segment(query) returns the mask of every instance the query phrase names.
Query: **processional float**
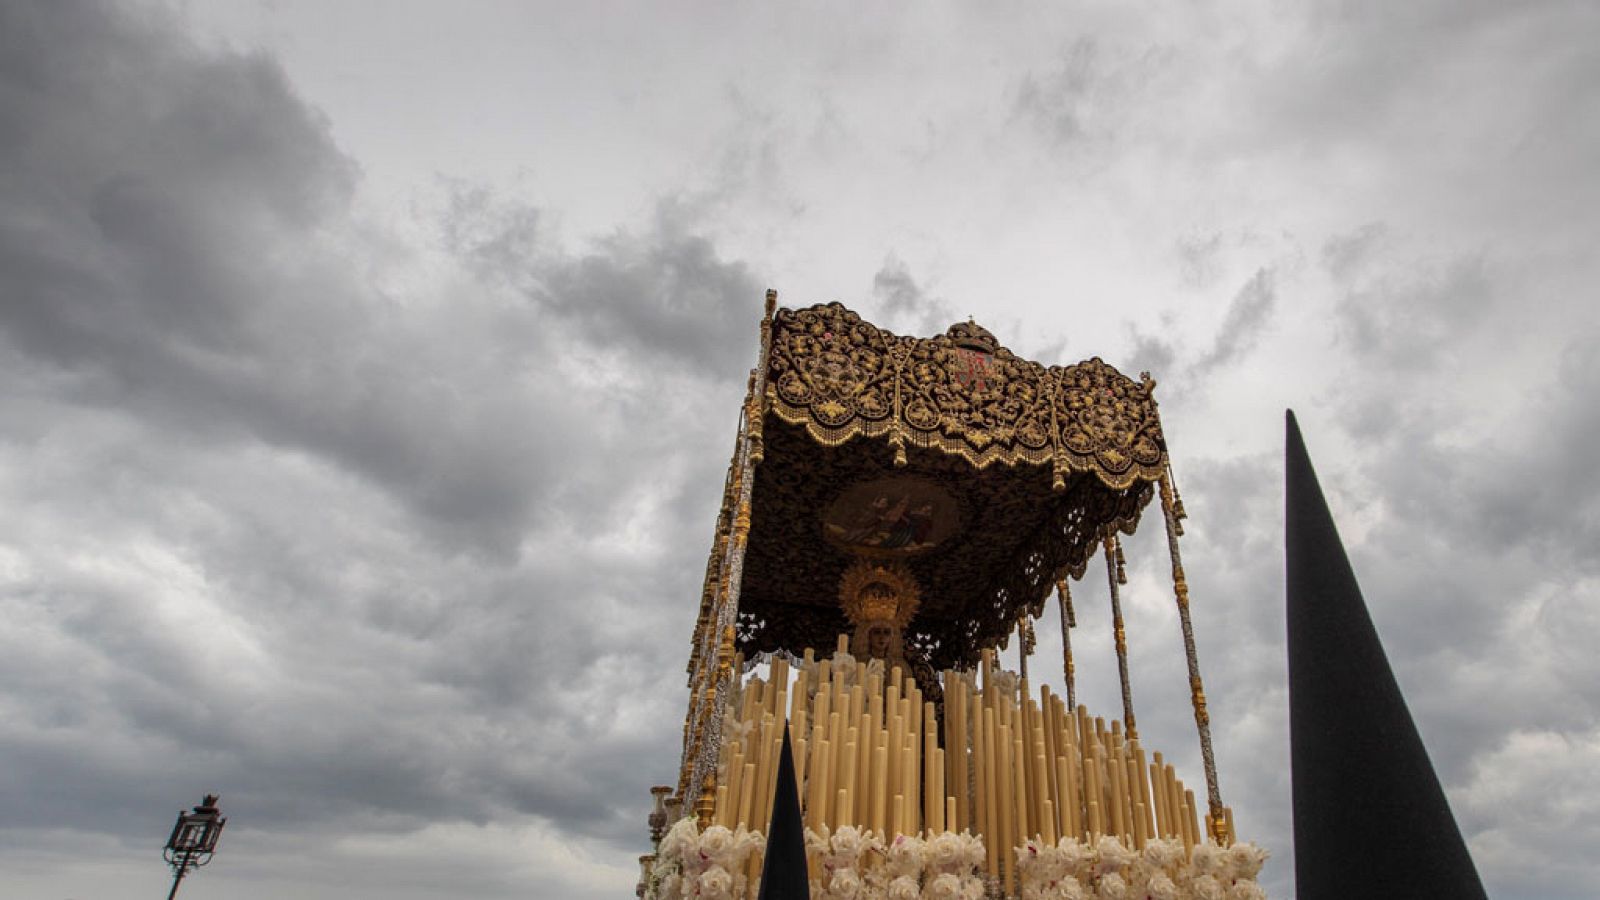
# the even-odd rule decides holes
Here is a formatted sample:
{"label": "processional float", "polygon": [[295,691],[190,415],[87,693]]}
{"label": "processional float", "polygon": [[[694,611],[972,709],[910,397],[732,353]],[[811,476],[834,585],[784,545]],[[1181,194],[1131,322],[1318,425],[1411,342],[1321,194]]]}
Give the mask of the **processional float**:
{"label": "processional float", "polygon": [[[1265,854],[1238,842],[1219,788],[1179,546],[1185,512],[1173,479],[1149,374],[1132,380],[1097,358],[1062,368],[1020,359],[972,321],[930,338],[899,336],[874,326],[838,303],[782,310],[769,292],[692,638],[678,784],[656,788],[655,853],[640,859],[642,897],[754,897],[787,741],[806,846],[806,871],[796,874],[813,897],[888,898],[1065,897],[1262,897],[1254,880]],[[1126,582],[1122,545],[1153,501],[1162,516],[1205,783],[1198,795],[1163,757],[1140,744],[1118,586]],[[1077,704],[1070,629],[1076,623],[1069,584],[1103,565],[1108,579],[1123,709],[1108,721]],[[1035,695],[1026,671],[1034,625],[1053,593],[1061,608],[1064,696],[1042,685]],[[1023,643],[1018,673],[1001,671],[996,655],[1014,636]]]}

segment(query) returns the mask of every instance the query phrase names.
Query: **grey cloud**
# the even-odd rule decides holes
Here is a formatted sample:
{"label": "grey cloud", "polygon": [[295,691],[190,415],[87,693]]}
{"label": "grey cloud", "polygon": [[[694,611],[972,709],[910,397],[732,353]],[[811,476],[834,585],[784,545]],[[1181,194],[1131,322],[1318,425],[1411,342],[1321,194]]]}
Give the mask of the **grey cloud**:
{"label": "grey cloud", "polygon": [[1161,381],[1163,373],[1174,372],[1174,364],[1177,357],[1176,350],[1170,342],[1151,334],[1146,334],[1135,327],[1130,329],[1133,346],[1127,357],[1126,371],[1133,373],[1149,371]]}
{"label": "grey cloud", "polygon": [[1219,231],[1206,236],[1193,236],[1180,239],[1177,244],[1176,251],[1179,261],[1180,279],[1185,287],[1198,290],[1210,287],[1218,278],[1219,259],[1224,237]]}
{"label": "grey cloud", "polygon": [[1092,93],[1102,76],[1098,64],[1099,49],[1093,38],[1085,37],[1077,40],[1064,54],[1058,69],[1042,76],[1028,74],[1018,88],[1014,102],[1014,114],[1029,120],[1058,143],[1069,143],[1085,136],[1092,124],[1086,121],[1094,116]]}
{"label": "grey cloud", "polygon": [[[146,21],[107,7],[50,4],[5,9],[1,167],[13,174],[0,187],[0,371],[12,377],[0,428],[0,468],[36,474],[3,486],[12,518],[0,531],[0,549],[26,561],[0,584],[6,620],[43,633],[6,628],[0,660],[14,708],[0,734],[10,776],[0,786],[0,807],[48,825],[149,839],[149,814],[186,801],[196,779],[221,789],[250,828],[277,835],[373,827],[413,833],[433,823],[525,816],[559,823],[573,838],[633,846],[648,784],[672,778],[682,683],[659,675],[681,667],[718,480],[761,310],[761,284],[666,204],[656,220],[604,237],[576,256],[550,247],[538,212],[459,183],[445,185],[436,250],[457,273],[450,296],[396,295],[365,274],[407,252],[372,236],[350,207],[359,172],[269,59],[196,50],[155,13]],[[663,429],[662,421],[707,422],[707,428]]]}
{"label": "grey cloud", "polygon": [[1493,301],[1495,289],[1489,267],[1480,255],[1457,257],[1441,267],[1425,267],[1413,274],[1397,276],[1387,268],[1384,275],[1357,283],[1346,294],[1338,310],[1341,339],[1357,353],[1405,370],[1432,365],[1450,351],[1451,345],[1476,326]]}
{"label": "grey cloud", "polygon": [[1276,301],[1276,291],[1273,270],[1264,268],[1258,270],[1235,295],[1218,330],[1216,339],[1210,351],[1197,362],[1195,370],[1200,373],[1233,363],[1252,348],[1274,312]]}
{"label": "grey cloud", "polygon": [[1371,223],[1349,234],[1331,236],[1324,242],[1321,252],[1322,264],[1336,281],[1346,283],[1354,279],[1372,258],[1375,251],[1385,236],[1387,229],[1382,223]]}
{"label": "grey cloud", "polygon": [[917,283],[906,264],[894,254],[890,254],[873,278],[873,293],[886,324],[914,335],[931,335],[941,333],[957,320],[947,302],[931,295]]}

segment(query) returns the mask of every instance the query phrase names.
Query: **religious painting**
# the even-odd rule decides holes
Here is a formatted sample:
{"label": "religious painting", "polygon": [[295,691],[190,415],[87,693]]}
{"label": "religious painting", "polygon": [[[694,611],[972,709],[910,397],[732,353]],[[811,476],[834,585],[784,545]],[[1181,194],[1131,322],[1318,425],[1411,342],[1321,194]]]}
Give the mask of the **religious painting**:
{"label": "religious painting", "polygon": [[858,484],[848,489],[829,506],[823,518],[823,530],[828,539],[850,551],[865,556],[909,556],[935,548],[957,530],[958,513],[955,501],[941,487],[915,477],[891,477]]}

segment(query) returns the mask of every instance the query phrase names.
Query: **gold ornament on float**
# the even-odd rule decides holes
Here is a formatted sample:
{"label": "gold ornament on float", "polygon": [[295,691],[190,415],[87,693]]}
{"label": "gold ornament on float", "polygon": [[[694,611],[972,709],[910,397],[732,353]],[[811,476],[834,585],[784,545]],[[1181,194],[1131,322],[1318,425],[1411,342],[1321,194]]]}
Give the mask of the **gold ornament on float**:
{"label": "gold ornament on float", "polygon": [[851,654],[859,658],[877,658],[893,664],[904,664],[903,639],[904,630],[915,614],[920,601],[920,589],[914,577],[903,564],[873,561],[863,559],[848,568],[841,579],[839,598],[844,613],[854,627],[851,643]]}

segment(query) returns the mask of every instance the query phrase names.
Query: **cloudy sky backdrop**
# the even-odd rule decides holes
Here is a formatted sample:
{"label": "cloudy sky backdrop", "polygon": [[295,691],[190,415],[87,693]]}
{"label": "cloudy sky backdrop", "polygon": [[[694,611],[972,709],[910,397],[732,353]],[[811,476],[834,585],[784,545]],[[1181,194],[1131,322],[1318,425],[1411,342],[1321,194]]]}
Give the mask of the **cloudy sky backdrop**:
{"label": "cloudy sky backdrop", "polygon": [[[232,820],[217,860],[188,889],[231,898],[599,898],[631,895],[651,783],[672,781],[685,695],[680,674],[765,287],[791,306],[839,299],[879,324],[925,336],[972,315],[1018,353],[1055,364],[1098,355],[1127,372],[1153,371],[1191,523],[1186,548],[1224,794],[1244,835],[1269,846],[1272,895],[1292,896],[1282,599],[1281,412],[1296,408],[1396,670],[1485,879],[1498,898],[1586,898],[1600,880],[1600,565],[1599,405],[1600,7],[1585,2],[860,4],[452,4],[211,0],[190,4],[48,2],[0,4],[0,896],[61,898],[157,897],[167,880],[158,852],[176,810],[217,789]],[[1174,613],[1154,529],[1130,539],[1129,627],[1141,730],[1200,782]],[[1079,587],[1081,687],[1098,710],[1118,709],[1102,582]],[[1043,622],[1038,671],[1060,657],[1054,614]]]}

